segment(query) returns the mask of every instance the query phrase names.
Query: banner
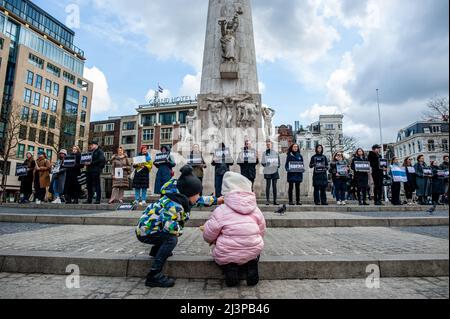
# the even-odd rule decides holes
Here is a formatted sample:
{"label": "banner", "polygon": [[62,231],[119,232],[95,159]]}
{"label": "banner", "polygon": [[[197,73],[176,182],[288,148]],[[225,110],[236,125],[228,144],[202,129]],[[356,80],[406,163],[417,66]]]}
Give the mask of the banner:
{"label": "banner", "polygon": [[168,162],[169,157],[169,153],[158,153],[160,154],[156,154],[154,162],[154,164],[163,164]]}
{"label": "banner", "polygon": [[80,164],[83,165],[90,164],[92,162],[93,154],[94,153],[84,153],[86,154],[82,154],[81,157]]}
{"label": "banner", "polygon": [[248,150],[241,152],[239,155],[239,163],[251,163],[255,164],[257,161],[256,151],[254,150]]}
{"label": "banner", "polygon": [[336,166],[337,170],[337,174],[342,177],[345,177],[349,175],[349,168],[347,164],[345,163],[337,163]]}
{"label": "banner", "polygon": [[16,168],[16,172],[15,176],[20,177],[22,177],[27,176],[28,172],[28,166],[24,165],[17,165]]}
{"label": "banner", "polygon": [[305,169],[304,162],[298,161],[290,161],[288,167],[288,171],[291,173],[304,173],[305,171]]}
{"label": "banner", "polygon": [[356,161],[355,164],[355,170],[356,172],[360,172],[369,173],[371,169],[370,162],[366,161]]}
{"label": "banner", "polygon": [[133,158],[133,165],[137,165],[144,164],[147,162],[147,157],[145,156],[138,156]]}
{"label": "banner", "polygon": [[379,168],[382,169],[387,169],[388,167],[388,160],[384,159],[380,159],[379,162]]}
{"label": "banner", "polygon": [[278,167],[280,163],[279,164],[279,160],[278,156],[274,156],[270,157],[266,157],[265,159],[266,161],[266,165],[269,166],[274,166]]}
{"label": "banner", "polygon": [[229,148],[224,148],[226,149],[219,149],[215,150],[214,155],[214,162],[219,163],[225,163],[229,164],[233,163],[233,159]]}
{"label": "banner", "polygon": [[325,159],[326,158],[316,158],[315,161],[315,169],[314,169],[316,173],[323,173],[327,172],[326,164]]}
{"label": "banner", "polygon": [[433,173],[432,168],[423,168],[423,176],[426,177],[433,177]]}
{"label": "banner", "polygon": [[187,164],[196,167],[194,166],[199,166],[203,165],[203,161],[202,154],[198,153],[192,153],[194,154],[190,154],[187,159]]}
{"label": "banner", "polygon": [[406,169],[398,166],[391,166],[391,173],[393,177],[393,181],[396,182],[404,183],[408,182],[407,174]]}
{"label": "banner", "polygon": [[115,179],[123,179],[124,177],[124,172],[123,168],[115,168],[115,173],[114,175]]}
{"label": "banner", "polygon": [[415,168],[413,166],[408,166],[410,167],[407,167],[409,175],[410,174],[415,174],[416,172]]}
{"label": "banner", "polygon": [[76,156],[68,156],[64,158],[63,168],[71,168],[75,167],[76,163]]}

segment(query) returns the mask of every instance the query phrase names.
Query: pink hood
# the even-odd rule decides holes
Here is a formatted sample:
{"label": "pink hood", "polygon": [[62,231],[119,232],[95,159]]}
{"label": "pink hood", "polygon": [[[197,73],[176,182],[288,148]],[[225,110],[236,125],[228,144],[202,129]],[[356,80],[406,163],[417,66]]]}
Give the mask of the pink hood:
{"label": "pink hood", "polygon": [[250,192],[234,192],[225,196],[225,204],[217,208],[205,225],[204,238],[208,243],[215,243],[215,247],[213,251],[213,256],[216,262],[220,265],[224,265],[232,263],[242,265],[257,258],[261,253],[264,247],[264,243],[263,238],[265,234],[266,226],[265,218],[258,207],[255,194]]}

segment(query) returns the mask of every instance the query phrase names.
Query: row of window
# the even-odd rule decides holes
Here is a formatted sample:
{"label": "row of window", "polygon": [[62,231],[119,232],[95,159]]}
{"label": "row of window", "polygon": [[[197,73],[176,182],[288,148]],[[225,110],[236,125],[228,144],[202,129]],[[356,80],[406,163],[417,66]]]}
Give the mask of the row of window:
{"label": "row of window", "polygon": [[[159,116],[159,121],[157,121],[157,115],[155,114],[143,115],[142,118],[142,125],[146,127],[149,126],[153,126],[158,123],[162,125],[173,125],[173,123],[177,122],[177,113],[175,112],[172,112],[168,113],[160,113]],[[182,124],[186,124],[186,120],[188,113],[188,111],[180,111],[178,117],[178,122]]]}
{"label": "row of window", "polygon": [[[37,92],[33,92],[33,91],[27,88],[25,88],[24,93],[24,102],[30,104],[31,104],[37,107],[40,107],[41,103],[41,93]],[[44,96],[42,100],[43,101],[42,105],[42,109],[47,110],[51,110],[51,111],[56,113],[58,109],[58,101],[47,96]]]}
{"label": "row of window", "polygon": [[417,142],[409,143],[407,146],[406,144],[397,148],[396,152],[399,157],[404,157],[411,156],[415,154],[424,152],[425,151],[430,152],[434,152],[438,150],[442,150],[442,152],[449,152],[449,139],[442,139],[442,145],[438,145],[436,141],[431,139],[426,142],[426,146],[424,141],[421,140]]}
{"label": "row of window", "polygon": [[[28,70],[27,70],[25,79],[25,83],[37,89],[42,90],[44,80],[42,76],[37,74],[35,75],[32,71]],[[44,91],[49,94],[53,94],[56,98],[57,97],[59,96],[60,88],[59,84],[48,79],[45,79],[44,90]]]}
{"label": "row of window", "polygon": [[[38,148],[36,153],[35,154],[36,149],[35,146],[33,146],[29,145],[28,147],[24,144],[18,144],[17,149],[16,158],[19,159],[24,159],[27,152],[30,152],[36,158],[37,153],[43,152],[45,152],[47,156],[48,159],[51,159],[53,155],[53,150],[49,149],[45,149],[41,147]],[[41,143],[44,144],[46,143]]]}

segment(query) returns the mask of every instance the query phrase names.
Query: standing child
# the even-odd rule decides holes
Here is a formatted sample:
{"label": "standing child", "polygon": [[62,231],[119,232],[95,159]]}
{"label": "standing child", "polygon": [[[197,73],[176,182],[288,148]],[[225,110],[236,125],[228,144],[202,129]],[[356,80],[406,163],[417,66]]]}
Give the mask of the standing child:
{"label": "standing child", "polygon": [[225,274],[225,280],[228,287],[233,287],[239,285],[239,267],[245,267],[247,271],[247,285],[254,286],[258,284],[259,280],[258,264],[260,255],[264,247],[264,243],[263,238],[265,234],[266,224],[264,217],[257,205],[256,195],[252,191],[252,183],[246,178],[239,174],[231,172],[227,172],[224,177],[223,184],[223,192],[225,196],[225,204],[217,208],[210,219],[203,228],[205,241],[212,245],[215,244],[213,252],[213,256],[217,264],[223,267]]}
{"label": "standing child", "polygon": [[162,270],[168,258],[170,257],[178,242],[178,238],[182,236],[185,223],[189,220],[191,208],[195,206],[210,206],[223,203],[223,199],[218,199],[214,197],[199,197],[203,190],[201,182],[197,177],[193,175],[193,170],[191,166],[184,166],[181,170],[181,177],[178,179],[172,179],[163,186],[161,190],[161,199],[147,208],[142,216],[136,229],[136,234],[139,241],[145,244],[153,245],[150,255],[155,258],[146,280],[146,286],[151,287],[160,287],[167,288],[175,286],[175,279],[163,275]]}

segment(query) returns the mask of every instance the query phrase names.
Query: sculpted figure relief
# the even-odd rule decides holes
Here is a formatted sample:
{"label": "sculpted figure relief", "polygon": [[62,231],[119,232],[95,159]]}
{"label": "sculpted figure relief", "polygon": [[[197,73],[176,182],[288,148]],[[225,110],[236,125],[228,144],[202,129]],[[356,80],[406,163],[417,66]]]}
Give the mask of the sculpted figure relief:
{"label": "sculpted figure relief", "polygon": [[226,19],[222,19],[218,22],[221,27],[221,32],[222,36],[220,41],[222,45],[222,55],[224,62],[230,62],[234,63],[237,62],[236,45],[236,33],[239,27],[239,16],[244,13],[240,7],[236,12],[232,20],[228,21]]}
{"label": "sculpted figure relief", "polygon": [[262,113],[265,125],[265,132],[267,137],[272,136],[273,131],[272,126],[273,126],[272,123],[275,112],[273,109],[264,107],[263,109],[262,107]]}

